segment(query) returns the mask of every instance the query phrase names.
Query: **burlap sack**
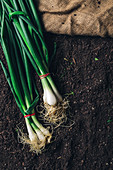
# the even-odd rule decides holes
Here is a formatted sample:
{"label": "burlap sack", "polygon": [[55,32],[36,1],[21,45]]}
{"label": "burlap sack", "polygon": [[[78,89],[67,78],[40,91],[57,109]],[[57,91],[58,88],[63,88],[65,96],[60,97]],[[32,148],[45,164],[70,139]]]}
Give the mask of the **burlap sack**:
{"label": "burlap sack", "polygon": [[101,36],[105,36],[107,35],[113,37],[113,0],[37,0],[39,9],[42,15],[43,20],[44,24],[46,30],[53,33],[63,34],[76,35],[90,35],[97,36],[95,35]]}

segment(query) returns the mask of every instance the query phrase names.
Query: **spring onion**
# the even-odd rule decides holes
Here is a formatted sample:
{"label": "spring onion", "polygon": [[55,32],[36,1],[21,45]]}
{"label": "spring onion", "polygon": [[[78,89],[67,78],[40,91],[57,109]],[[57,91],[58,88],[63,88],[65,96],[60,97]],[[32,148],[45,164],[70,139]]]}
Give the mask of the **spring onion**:
{"label": "spring onion", "polygon": [[[25,119],[25,121],[28,133],[28,137],[19,130],[21,134],[20,138],[22,143],[26,143],[30,146],[30,150],[38,154],[45,147],[46,143],[50,143],[51,137],[51,133],[45,128],[42,125],[37,119],[35,115],[35,111],[34,108],[39,100],[39,96],[37,90],[36,91],[36,86],[33,79],[31,75],[30,66],[31,64],[28,58],[28,55],[26,51],[22,46],[15,30],[12,24],[9,19],[6,7],[4,4],[4,1],[0,1],[0,7],[2,7],[0,13],[0,21],[1,25],[0,26],[1,30],[0,34],[1,40],[1,44],[4,52],[5,58],[7,62],[8,70],[7,70],[0,58],[0,63],[2,67],[7,80],[13,94],[16,102]],[[34,88],[34,93],[33,91]]]}

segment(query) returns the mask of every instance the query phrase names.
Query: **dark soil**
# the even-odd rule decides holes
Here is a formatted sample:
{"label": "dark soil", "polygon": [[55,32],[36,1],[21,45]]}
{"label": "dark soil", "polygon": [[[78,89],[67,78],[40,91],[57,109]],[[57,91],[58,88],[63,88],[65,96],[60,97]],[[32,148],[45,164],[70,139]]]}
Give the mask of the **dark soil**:
{"label": "dark soil", "polygon": [[[91,37],[86,37],[76,36],[72,37],[63,35],[57,35],[47,34],[48,44],[50,50],[52,53],[52,44],[55,40],[57,44],[57,50],[51,66],[51,72],[54,80],[59,90],[63,97],[68,97],[70,104],[70,108],[68,112],[68,121],[67,126],[55,129],[53,142],[46,147],[42,154],[39,155],[29,152],[29,146],[24,146],[18,141],[17,130],[17,125],[25,130],[23,117],[18,108],[0,66],[0,163],[0,170],[113,170],[113,39],[109,38]],[[3,56],[2,50],[0,50],[0,56]],[[68,126],[73,123],[74,121],[74,125]],[[42,91],[41,96],[42,98]]]}

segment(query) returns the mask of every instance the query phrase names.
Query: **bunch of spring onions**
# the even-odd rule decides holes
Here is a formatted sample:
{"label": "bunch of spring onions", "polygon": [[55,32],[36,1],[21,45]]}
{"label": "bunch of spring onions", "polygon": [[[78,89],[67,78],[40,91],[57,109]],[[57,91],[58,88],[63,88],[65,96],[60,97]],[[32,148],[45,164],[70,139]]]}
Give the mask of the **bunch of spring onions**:
{"label": "bunch of spring onions", "polygon": [[1,0],[3,3],[8,16],[14,28],[20,42],[26,52],[29,59],[35,69],[41,80],[42,85],[44,93],[43,96],[44,106],[45,110],[43,114],[42,114],[46,120],[50,122],[55,124],[59,124],[63,122],[66,118],[66,109],[68,106],[68,101],[64,100],[63,100],[56,87],[51,77],[49,70],[49,62],[48,51],[45,43],[44,38],[37,13],[36,9],[35,8],[36,5],[33,0]]}
{"label": "bunch of spring onions", "polygon": [[30,145],[30,150],[38,154],[45,147],[46,143],[50,143],[51,135],[49,131],[40,124],[35,115],[35,111],[34,108],[39,100],[39,96],[36,89],[35,84],[32,78],[31,79],[30,64],[26,51],[22,48],[22,45],[19,40],[17,35],[11,23],[10,22],[7,14],[4,7],[4,4],[0,2],[0,5],[2,5],[2,9],[0,14],[1,20],[0,19],[1,26],[0,24],[1,30],[1,43],[5,56],[7,62],[8,70],[7,69],[4,65],[2,61],[0,59],[0,63],[2,67],[10,87],[15,98],[17,104],[20,110],[23,114],[25,119],[26,124],[28,133],[28,137],[24,134],[21,131],[21,137],[20,135],[21,142]]}
{"label": "bunch of spring onions", "polygon": [[[48,130],[43,127],[36,118],[35,114],[34,109],[38,101],[39,96],[34,81],[31,77],[31,71],[30,67],[32,65],[39,76],[41,80],[43,91],[44,112],[42,113],[42,117],[49,122],[55,124],[59,124],[66,120],[66,109],[68,106],[68,101],[63,100],[56,87],[51,77],[49,70],[50,60],[48,56],[48,51],[45,42],[44,37],[39,20],[37,13],[35,1],[33,0],[0,0],[0,23],[1,39],[0,37],[2,47],[4,52],[8,67],[9,73],[5,68],[1,60],[0,61],[8,82],[18,105],[25,118],[26,123],[29,135],[29,140],[24,136],[20,139],[25,143],[30,144],[32,150],[36,152],[45,146],[45,144],[50,142],[51,136]],[[35,97],[33,94],[35,91]]]}

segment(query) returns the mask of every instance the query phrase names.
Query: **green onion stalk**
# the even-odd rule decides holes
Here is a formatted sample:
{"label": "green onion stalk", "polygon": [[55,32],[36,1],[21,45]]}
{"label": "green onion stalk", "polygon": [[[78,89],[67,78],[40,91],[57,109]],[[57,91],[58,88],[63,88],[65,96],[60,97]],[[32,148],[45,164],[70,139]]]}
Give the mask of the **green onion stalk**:
{"label": "green onion stalk", "polygon": [[[13,94],[16,102],[25,119],[25,121],[28,133],[28,137],[19,130],[21,133],[21,137],[20,135],[21,142],[30,145],[30,150],[38,154],[44,148],[46,144],[51,142],[50,141],[52,136],[48,129],[43,127],[42,125],[37,119],[35,115],[35,111],[34,107],[35,107],[39,99],[39,96],[34,81],[31,77],[31,73],[30,68],[31,63],[29,61],[27,54],[19,40],[19,39],[11,22],[9,22],[9,18],[7,14],[7,11],[4,5],[3,1],[1,1],[0,4],[0,15],[0,21],[1,25],[0,26],[1,30],[0,35],[1,43],[4,53],[8,68],[8,70],[7,70],[0,58],[0,63],[2,67],[7,80]],[[33,91],[34,88],[34,93]]]}
{"label": "green onion stalk", "polygon": [[44,94],[43,95],[44,106],[45,110],[43,114],[42,114],[44,118],[48,121],[52,123],[57,124],[63,123],[66,119],[66,110],[68,106],[68,101],[62,99],[62,97],[59,93],[54,83],[50,74],[49,75],[49,70],[50,60],[48,56],[48,52],[41,27],[37,13],[37,11],[35,7],[36,5],[33,0],[23,0],[25,1],[19,0],[2,0],[3,3],[9,16],[9,19],[13,25],[22,46],[26,52],[29,59],[35,69],[41,80],[42,85]]}

